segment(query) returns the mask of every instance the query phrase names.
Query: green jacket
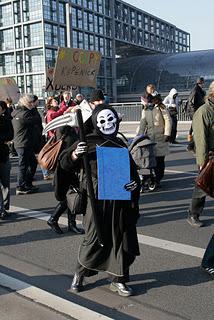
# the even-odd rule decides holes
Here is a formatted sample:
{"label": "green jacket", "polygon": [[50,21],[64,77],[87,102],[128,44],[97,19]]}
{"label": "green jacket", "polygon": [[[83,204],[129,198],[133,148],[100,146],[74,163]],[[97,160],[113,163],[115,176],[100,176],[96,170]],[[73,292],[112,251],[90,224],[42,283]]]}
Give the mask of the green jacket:
{"label": "green jacket", "polygon": [[199,108],[195,113],[193,117],[193,124],[192,122],[193,127],[194,139],[196,150],[196,161],[199,166],[203,165],[205,161],[208,157],[208,152],[212,150],[213,152],[214,150],[214,100],[208,100],[205,104],[200,107]]}

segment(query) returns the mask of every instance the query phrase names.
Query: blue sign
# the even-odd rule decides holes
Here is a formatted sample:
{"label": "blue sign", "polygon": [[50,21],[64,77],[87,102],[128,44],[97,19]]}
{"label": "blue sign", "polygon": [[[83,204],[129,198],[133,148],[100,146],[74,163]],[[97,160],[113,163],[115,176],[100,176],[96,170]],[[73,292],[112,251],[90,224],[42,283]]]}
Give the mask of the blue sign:
{"label": "blue sign", "polygon": [[126,148],[108,147],[101,147],[97,146],[96,149],[97,156],[98,176],[98,199],[103,200],[131,200],[131,192],[125,190],[124,185],[130,181],[130,166],[129,153]]}

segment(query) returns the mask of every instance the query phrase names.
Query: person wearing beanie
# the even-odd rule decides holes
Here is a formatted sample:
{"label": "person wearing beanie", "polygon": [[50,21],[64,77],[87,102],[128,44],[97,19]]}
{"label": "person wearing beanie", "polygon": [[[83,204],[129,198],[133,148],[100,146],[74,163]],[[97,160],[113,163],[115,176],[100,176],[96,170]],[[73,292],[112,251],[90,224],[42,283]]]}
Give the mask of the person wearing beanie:
{"label": "person wearing beanie", "polygon": [[90,99],[90,103],[96,105],[101,104],[105,102],[105,99],[103,91],[100,89],[96,89],[92,91],[91,94]]}
{"label": "person wearing beanie", "polygon": [[19,158],[18,167],[18,175],[16,193],[17,195],[28,194],[37,191],[37,187],[33,186],[32,182],[36,171],[37,165],[37,160],[35,154],[40,150],[42,138],[42,121],[38,111],[36,107],[37,101],[35,95],[29,94],[23,94],[19,100],[17,109],[12,112],[12,122],[14,130],[14,146],[17,152]]}
{"label": "person wearing beanie", "polygon": [[[103,146],[106,150],[110,147],[115,150],[127,147],[121,139],[117,138],[117,134],[119,125],[119,119],[116,111],[111,107],[102,104],[97,106],[92,112],[93,133],[86,135],[86,142],[77,142],[69,148],[65,154],[60,158],[60,164],[63,169],[70,174],[81,171],[83,172],[83,177],[79,188],[81,192],[86,194],[86,200],[85,213],[83,217],[83,224],[85,231],[85,235],[78,251],[78,260],[77,265],[71,286],[72,292],[78,292],[84,289],[83,284],[84,277],[92,276],[96,274],[100,271],[105,271],[112,277],[112,281],[110,285],[110,290],[117,293],[122,296],[126,297],[133,294],[132,289],[125,284],[129,279],[129,268],[139,253],[139,247],[137,238],[136,225],[139,215],[139,207],[138,203],[140,188],[140,180],[138,175],[136,166],[131,156],[129,156],[130,166],[128,170],[130,173],[130,180],[124,186],[124,191],[131,192],[131,200],[122,200],[100,199],[98,195],[98,187],[99,183],[98,172],[98,164],[96,147]],[[89,191],[86,185],[86,181],[87,177],[84,169],[82,156],[87,152],[91,171],[92,181],[95,197],[95,201],[96,207],[99,211],[96,224],[94,215],[89,198]],[[99,238],[97,234],[98,228],[102,236],[102,242],[103,246],[99,244]]]}

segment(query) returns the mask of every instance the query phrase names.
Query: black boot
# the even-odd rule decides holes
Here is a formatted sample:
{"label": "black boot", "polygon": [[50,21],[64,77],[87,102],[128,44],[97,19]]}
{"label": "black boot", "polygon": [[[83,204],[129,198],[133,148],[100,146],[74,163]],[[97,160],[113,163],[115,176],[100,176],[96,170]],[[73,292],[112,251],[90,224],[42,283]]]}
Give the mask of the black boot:
{"label": "black boot", "polygon": [[68,214],[68,231],[75,232],[73,233],[80,234],[84,234],[84,230],[82,228],[78,228],[76,225],[76,220],[75,222],[76,215],[74,214]]}
{"label": "black boot", "polygon": [[71,286],[71,288],[70,289],[75,292],[81,292],[79,291],[83,290],[83,281],[84,277],[83,276],[78,274],[79,273],[75,273],[74,276]]}
{"label": "black boot", "polygon": [[52,229],[54,231],[59,234],[63,234],[63,232],[59,226],[58,224],[58,220],[57,222],[54,218],[51,217],[47,222],[47,223]]}

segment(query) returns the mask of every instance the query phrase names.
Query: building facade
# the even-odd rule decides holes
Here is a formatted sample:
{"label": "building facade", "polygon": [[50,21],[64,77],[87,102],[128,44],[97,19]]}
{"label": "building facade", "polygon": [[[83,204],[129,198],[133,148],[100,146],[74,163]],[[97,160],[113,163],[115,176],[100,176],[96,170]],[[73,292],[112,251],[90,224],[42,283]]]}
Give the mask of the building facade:
{"label": "building facade", "polygon": [[88,50],[99,50],[102,54],[102,58],[97,85],[109,94],[115,101],[117,97],[116,64],[117,58],[152,53],[168,53],[185,52],[190,50],[190,34],[169,23],[124,2],[119,0],[0,0],[0,77],[14,77],[19,87],[21,92],[32,92],[40,97],[44,97],[45,93],[46,68],[55,66],[58,47],[67,47],[80,48]]}

